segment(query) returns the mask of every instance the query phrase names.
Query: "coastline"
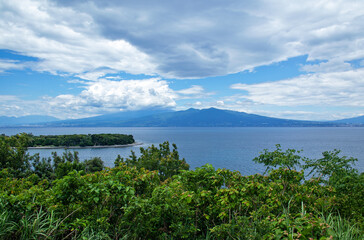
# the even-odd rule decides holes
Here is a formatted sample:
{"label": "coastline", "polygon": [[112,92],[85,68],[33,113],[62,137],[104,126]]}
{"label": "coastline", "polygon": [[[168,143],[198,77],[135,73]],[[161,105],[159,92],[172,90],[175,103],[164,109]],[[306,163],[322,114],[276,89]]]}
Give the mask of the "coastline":
{"label": "coastline", "polygon": [[136,146],[141,145],[144,143],[137,142],[136,143],[121,145],[109,145],[91,146],[87,146],[83,147],[79,146],[68,146],[70,147],[64,146],[46,146],[32,147],[28,147],[28,149],[87,149],[104,148],[120,148]]}

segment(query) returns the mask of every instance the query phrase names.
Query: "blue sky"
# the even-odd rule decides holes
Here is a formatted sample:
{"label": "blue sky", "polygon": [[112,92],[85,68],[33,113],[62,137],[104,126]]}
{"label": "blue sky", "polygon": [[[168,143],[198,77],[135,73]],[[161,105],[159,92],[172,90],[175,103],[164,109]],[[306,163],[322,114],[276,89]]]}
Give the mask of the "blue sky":
{"label": "blue sky", "polygon": [[80,1],[52,0],[0,0],[0,116],[50,115],[62,119],[88,117],[112,112],[153,108],[169,108],[177,110],[214,107],[283,118],[310,120],[332,120],[364,115],[364,1],[260,1],[220,1],[216,0],[204,1],[159,1],[138,0],[134,1],[107,1],[85,0]]}

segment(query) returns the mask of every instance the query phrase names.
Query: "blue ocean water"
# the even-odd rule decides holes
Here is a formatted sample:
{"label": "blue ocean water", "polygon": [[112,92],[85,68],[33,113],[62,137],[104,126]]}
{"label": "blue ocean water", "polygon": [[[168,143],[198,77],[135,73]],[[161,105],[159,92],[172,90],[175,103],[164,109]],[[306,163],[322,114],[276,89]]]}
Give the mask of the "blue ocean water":
{"label": "blue ocean water", "polygon": [[[348,156],[357,158],[358,160],[356,167],[360,172],[364,172],[364,128],[320,128],[316,127],[308,128],[283,127],[263,128],[256,127],[234,128],[153,128],[143,128],[138,128],[0,128],[0,134],[13,135],[21,132],[32,133],[36,135],[112,133],[132,134],[137,142],[143,145],[123,148],[77,149],[81,159],[88,159],[96,156],[102,158],[106,165],[112,167],[115,159],[119,153],[123,157],[129,157],[131,149],[139,154],[139,147],[146,147],[152,144],[157,145],[165,141],[176,144],[181,157],[185,158],[190,165],[192,169],[208,163],[212,164],[216,168],[225,168],[239,171],[244,175],[264,172],[264,167],[256,164],[251,160],[265,149],[275,150],[275,144],[281,144],[283,149],[292,148],[299,150],[303,150],[300,155],[311,158],[320,158],[322,152],[337,149],[341,149],[341,156]],[[42,157],[46,157],[50,156],[52,151],[62,152],[64,150],[34,149],[28,150],[31,154],[39,152]]]}

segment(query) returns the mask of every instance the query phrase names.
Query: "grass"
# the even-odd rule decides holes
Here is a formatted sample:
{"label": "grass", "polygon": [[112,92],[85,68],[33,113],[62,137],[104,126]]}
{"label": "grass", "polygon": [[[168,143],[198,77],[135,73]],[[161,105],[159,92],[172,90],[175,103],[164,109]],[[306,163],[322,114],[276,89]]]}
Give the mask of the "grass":
{"label": "grass", "polygon": [[333,235],[334,239],[347,240],[360,240],[364,239],[364,235],[362,231],[358,228],[356,224],[353,224],[339,215],[335,215],[331,213],[330,214],[326,216],[327,217],[323,216],[322,217],[326,223],[330,226],[331,234]]}

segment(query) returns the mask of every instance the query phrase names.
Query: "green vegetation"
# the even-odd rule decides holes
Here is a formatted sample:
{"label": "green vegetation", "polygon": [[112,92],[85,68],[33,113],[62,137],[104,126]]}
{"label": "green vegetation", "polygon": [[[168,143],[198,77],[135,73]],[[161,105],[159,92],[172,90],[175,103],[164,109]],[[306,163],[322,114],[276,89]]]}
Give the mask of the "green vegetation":
{"label": "green vegetation", "polygon": [[[63,135],[47,135],[35,136],[31,134],[21,134],[26,137],[28,147],[50,146],[59,147],[63,147],[78,146],[82,147],[91,146],[99,146],[122,145],[131,144],[135,142],[132,135],[118,134],[92,134],[84,135],[86,134]],[[4,140],[9,138],[15,146],[16,142],[14,138],[18,138],[16,136],[12,138],[1,134],[0,139]]]}
{"label": "green vegetation", "polygon": [[[52,158],[44,159],[26,154],[27,135],[18,135],[14,137],[0,139],[0,239],[7,239],[363,239],[364,219],[364,174],[360,174],[351,166],[357,159],[340,157],[338,151],[324,152],[322,158],[314,160],[301,157],[297,151],[291,149],[284,151],[277,144],[277,149],[271,152],[266,150],[254,160],[267,166],[267,175],[242,176],[239,172],[225,169],[215,169],[209,164],[191,171],[184,159],[180,159],[175,144],[171,150],[168,142],[141,150],[141,154],[138,158],[132,151],[130,158],[125,159],[118,157],[113,168],[104,168],[101,159],[95,158],[81,163],[76,153],[67,152],[60,156],[54,153]],[[310,172],[306,174],[296,169],[306,169]]]}

